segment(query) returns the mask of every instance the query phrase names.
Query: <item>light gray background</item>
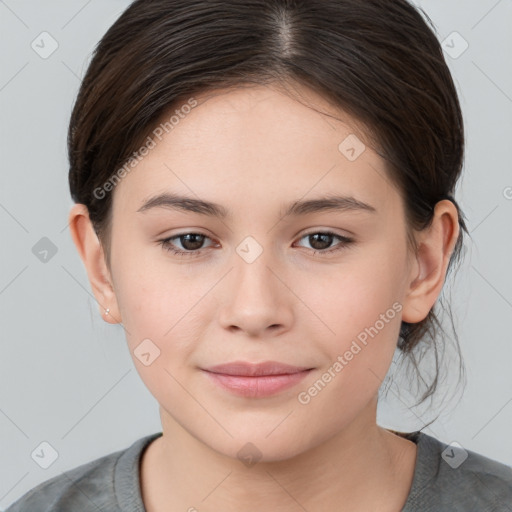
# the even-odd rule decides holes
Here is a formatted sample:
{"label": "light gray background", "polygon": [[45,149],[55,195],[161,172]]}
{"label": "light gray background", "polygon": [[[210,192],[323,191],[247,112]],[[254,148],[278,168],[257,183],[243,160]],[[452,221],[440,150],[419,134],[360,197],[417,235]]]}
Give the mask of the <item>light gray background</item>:
{"label": "light gray background", "polygon": [[[0,0],[1,53],[0,90],[1,118],[0,228],[1,232],[0,299],[1,328],[0,383],[0,509],[6,507],[34,485],[75,466],[123,448],[144,435],[161,430],[156,401],[142,383],[130,359],[121,327],[102,322],[83,266],[70,237],[66,219],[72,205],[67,182],[66,130],[71,108],[93,47],[128,4],[127,0],[69,0],[37,2],[25,0]],[[426,0],[418,2],[435,23],[440,41],[447,39],[454,52],[462,49],[460,40],[450,35],[456,30],[470,46],[457,59],[446,55],[459,91],[468,134],[464,176],[456,195],[467,217],[473,240],[467,239],[466,261],[456,276],[451,296],[458,332],[468,371],[468,382],[464,395],[443,408],[442,416],[424,431],[448,443],[454,442],[512,466],[511,428],[512,424],[512,272],[512,176],[510,158],[512,135],[512,0]],[[421,426],[429,417],[410,412],[392,392],[388,401],[379,406],[379,423],[404,431]],[[60,46],[51,56],[43,60],[30,46],[44,30],[50,33]],[[47,469],[42,469],[30,455],[45,440],[58,452],[58,459]],[[50,238],[58,252],[44,264],[31,251],[42,237]]]}

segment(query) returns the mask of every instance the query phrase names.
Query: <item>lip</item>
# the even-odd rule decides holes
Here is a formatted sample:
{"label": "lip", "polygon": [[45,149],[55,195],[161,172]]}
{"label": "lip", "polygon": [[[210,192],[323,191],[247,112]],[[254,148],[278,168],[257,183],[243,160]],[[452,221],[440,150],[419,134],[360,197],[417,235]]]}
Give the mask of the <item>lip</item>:
{"label": "lip", "polygon": [[260,363],[253,363],[241,361],[236,361],[205,368],[205,371],[227,375],[246,376],[250,376],[287,375],[298,373],[312,368],[308,367],[302,367],[294,366],[274,361],[267,361]]}
{"label": "lip", "polygon": [[273,361],[268,361],[261,363],[249,363],[241,361],[236,361],[203,369],[204,373],[213,383],[230,392],[243,397],[256,398],[268,397],[290,388],[296,385],[309,374],[312,368],[294,366]]}

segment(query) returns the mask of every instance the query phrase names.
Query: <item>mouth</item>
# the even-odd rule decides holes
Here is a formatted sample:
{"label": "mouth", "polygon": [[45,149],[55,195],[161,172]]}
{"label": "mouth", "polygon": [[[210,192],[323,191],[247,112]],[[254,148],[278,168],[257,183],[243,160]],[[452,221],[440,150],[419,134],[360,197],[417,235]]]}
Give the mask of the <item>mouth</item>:
{"label": "mouth", "polygon": [[314,368],[294,366],[273,361],[254,364],[240,361],[213,366],[202,370],[205,375],[215,384],[225,390],[242,397],[251,398],[259,398],[268,397],[295,386],[307,376]]}

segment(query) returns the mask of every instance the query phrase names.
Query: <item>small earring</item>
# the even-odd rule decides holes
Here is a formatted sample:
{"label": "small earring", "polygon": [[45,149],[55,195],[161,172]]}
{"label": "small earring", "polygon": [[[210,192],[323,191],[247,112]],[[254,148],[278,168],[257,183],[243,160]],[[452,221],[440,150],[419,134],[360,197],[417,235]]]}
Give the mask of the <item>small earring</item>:
{"label": "small earring", "polygon": [[105,311],[105,315],[108,315],[110,310],[108,307]]}

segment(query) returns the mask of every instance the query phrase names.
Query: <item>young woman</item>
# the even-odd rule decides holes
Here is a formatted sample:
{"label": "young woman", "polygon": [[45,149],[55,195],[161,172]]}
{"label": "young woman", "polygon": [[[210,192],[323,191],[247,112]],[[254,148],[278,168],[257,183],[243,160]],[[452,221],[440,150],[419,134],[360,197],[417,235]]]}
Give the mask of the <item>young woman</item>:
{"label": "young woman", "polygon": [[163,431],[138,440],[125,450],[104,456],[39,485],[11,506],[8,511],[262,511],[504,511],[512,509],[512,468],[454,445],[450,447],[422,432],[402,433],[383,428],[376,423],[377,394],[397,349],[413,357],[420,344],[441,344],[434,308],[451,265],[459,256],[466,226],[453,194],[463,163],[464,131],[456,90],[437,38],[420,13],[405,0],[137,0],[122,15],[100,41],[79,92],[69,127],[70,188],[75,204],[70,213],[70,230],[105,321],[122,325],[138,374],[159,403]]}

